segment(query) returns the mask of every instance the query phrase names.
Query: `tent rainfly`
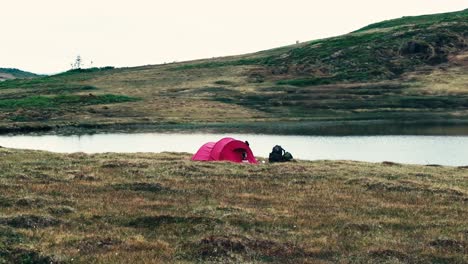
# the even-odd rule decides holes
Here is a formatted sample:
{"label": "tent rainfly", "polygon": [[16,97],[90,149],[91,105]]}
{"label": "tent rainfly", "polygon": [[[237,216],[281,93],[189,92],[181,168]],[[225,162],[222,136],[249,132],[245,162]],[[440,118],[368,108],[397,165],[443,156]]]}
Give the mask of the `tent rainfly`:
{"label": "tent rainfly", "polygon": [[192,158],[192,160],[197,161],[230,161],[240,163],[242,162],[257,163],[257,161],[254,156],[248,144],[245,142],[231,138],[224,138],[216,142],[209,142],[202,145],[195,155]]}

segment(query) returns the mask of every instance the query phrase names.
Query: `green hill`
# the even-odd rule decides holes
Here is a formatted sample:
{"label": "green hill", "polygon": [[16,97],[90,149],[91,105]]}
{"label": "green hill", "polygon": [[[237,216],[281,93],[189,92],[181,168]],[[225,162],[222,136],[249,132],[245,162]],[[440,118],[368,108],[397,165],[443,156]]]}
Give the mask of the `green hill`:
{"label": "green hill", "polygon": [[28,72],[13,68],[0,68],[0,81],[8,80],[12,79],[16,79],[35,78],[41,76],[30,72]]}
{"label": "green hill", "polygon": [[116,69],[109,67],[70,71],[61,74],[29,80],[14,80],[0,83],[0,108],[2,112],[0,127],[2,131],[15,131],[71,129],[72,132],[94,128],[113,130],[118,128],[149,129],[180,129],[201,128],[213,130],[234,129],[264,131],[276,124],[289,133],[310,133],[318,122],[381,122],[440,123],[468,123],[468,10],[458,12],[402,18],[373,24],[346,35],[302,43],[244,55],[168,64]]}

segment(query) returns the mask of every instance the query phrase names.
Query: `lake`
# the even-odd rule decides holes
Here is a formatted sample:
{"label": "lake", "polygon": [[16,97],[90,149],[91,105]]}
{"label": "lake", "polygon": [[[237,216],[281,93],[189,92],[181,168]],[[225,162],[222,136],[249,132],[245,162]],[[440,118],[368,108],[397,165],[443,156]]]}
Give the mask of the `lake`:
{"label": "lake", "polygon": [[211,141],[216,141],[227,136],[249,142],[254,154],[259,157],[267,157],[273,146],[278,144],[293,154],[294,158],[308,160],[351,160],[375,162],[388,161],[411,164],[435,164],[457,166],[468,165],[468,136],[305,136],[242,134],[177,134],[155,133],[140,133],[136,134],[103,134],[72,136],[46,135],[26,135],[0,136],[0,147],[42,150],[64,153],[79,152],[92,153],[115,152],[161,152],[166,151],[195,153],[202,144]]}

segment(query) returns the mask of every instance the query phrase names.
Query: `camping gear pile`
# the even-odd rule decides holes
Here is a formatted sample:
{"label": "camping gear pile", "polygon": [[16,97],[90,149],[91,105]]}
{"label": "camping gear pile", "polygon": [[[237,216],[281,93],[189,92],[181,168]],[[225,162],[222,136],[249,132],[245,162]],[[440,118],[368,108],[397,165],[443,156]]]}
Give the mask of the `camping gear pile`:
{"label": "camping gear pile", "polygon": [[[216,142],[209,142],[202,145],[198,151],[193,156],[191,160],[196,161],[229,161],[239,163],[249,163],[256,164],[257,161],[247,141],[244,142],[233,138],[226,137]],[[288,152],[284,150],[280,145],[274,146],[272,151],[269,155],[269,163],[278,162],[285,162],[293,160],[293,156]]]}
{"label": "camping gear pile", "polygon": [[277,145],[273,147],[272,151],[269,155],[269,161],[270,163],[277,162],[284,162],[291,161],[293,158],[292,154],[284,150],[281,146]]}

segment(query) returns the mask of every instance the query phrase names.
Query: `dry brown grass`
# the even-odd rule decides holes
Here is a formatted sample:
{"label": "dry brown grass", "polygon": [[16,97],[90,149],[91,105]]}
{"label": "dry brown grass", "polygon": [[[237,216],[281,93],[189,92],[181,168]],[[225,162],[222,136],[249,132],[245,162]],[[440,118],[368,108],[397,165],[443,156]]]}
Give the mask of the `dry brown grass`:
{"label": "dry brown grass", "polygon": [[0,261],[17,262],[25,260],[88,263],[183,263],[202,262],[249,263],[462,263],[467,261],[468,239],[468,172],[467,168],[401,165],[392,163],[376,164],[346,161],[323,161],[276,164],[245,165],[220,162],[214,163],[192,162],[188,154],[167,153],[157,154],[107,154],[89,155],[78,153],[66,155],[35,151],[0,149],[0,209]]}
{"label": "dry brown grass", "polygon": [[247,66],[230,66],[207,69],[193,69],[182,71],[170,71],[171,65],[163,65],[138,68],[96,78],[85,82],[101,88],[107,92],[118,93],[144,98],[145,103],[137,103],[109,106],[100,116],[105,117],[105,112],[113,113],[117,116],[127,116],[143,117],[155,123],[165,121],[186,123],[195,122],[223,122],[227,118],[234,122],[244,120],[253,120],[267,116],[266,113],[245,107],[237,104],[217,102],[209,92],[198,92],[198,89],[211,88],[218,88],[224,86],[216,84],[217,81],[225,81],[229,83],[228,88],[237,91],[249,90],[251,86],[247,81],[247,76],[253,67]]}

